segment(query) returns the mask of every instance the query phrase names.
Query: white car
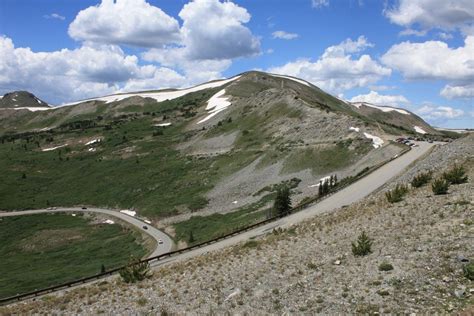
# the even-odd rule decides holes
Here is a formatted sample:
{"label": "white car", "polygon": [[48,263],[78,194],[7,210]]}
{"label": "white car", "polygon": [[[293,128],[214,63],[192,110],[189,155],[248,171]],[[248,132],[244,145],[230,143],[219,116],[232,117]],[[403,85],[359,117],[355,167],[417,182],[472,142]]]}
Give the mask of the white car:
{"label": "white car", "polygon": [[160,238],[158,241],[159,244],[163,244],[163,242]]}

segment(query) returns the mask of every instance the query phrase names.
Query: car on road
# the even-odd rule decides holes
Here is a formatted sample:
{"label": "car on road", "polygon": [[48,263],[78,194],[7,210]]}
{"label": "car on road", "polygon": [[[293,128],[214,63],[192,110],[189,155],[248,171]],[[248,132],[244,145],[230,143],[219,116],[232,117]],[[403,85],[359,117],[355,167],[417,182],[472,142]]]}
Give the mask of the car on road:
{"label": "car on road", "polygon": [[147,230],[149,228],[145,225],[141,226],[143,227],[143,229]]}
{"label": "car on road", "polygon": [[163,244],[163,240],[161,239],[159,239],[158,242],[159,244]]}
{"label": "car on road", "polygon": [[83,210],[86,210],[88,208],[86,207],[82,207]]}

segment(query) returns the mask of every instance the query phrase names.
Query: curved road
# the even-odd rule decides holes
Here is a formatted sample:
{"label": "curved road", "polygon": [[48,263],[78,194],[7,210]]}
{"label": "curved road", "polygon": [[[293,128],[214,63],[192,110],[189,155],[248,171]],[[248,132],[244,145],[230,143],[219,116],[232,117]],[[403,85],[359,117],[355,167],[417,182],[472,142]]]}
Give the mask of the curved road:
{"label": "curved road", "polygon": [[418,142],[419,147],[414,147],[410,151],[388,163],[366,176],[345,188],[329,196],[323,200],[300,211],[278,220],[224,240],[171,257],[153,263],[153,265],[160,265],[171,262],[185,259],[219,249],[265,234],[278,227],[284,228],[321,214],[329,212],[358,201],[379,189],[386,183],[401,173],[412,163],[427,153],[436,143]]}
{"label": "curved road", "polygon": [[[55,209],[43,209],[20,211],[4,212],[0,213],[0,217],[39,214],[44,213],[67,212],[75,213],[80,212],[87,212],[100,213],[120,219],[134,226],[142,232],[146,233],[155,240],[156,246],[152,253],[147,257],[154,257],[171,251],[174,244],[172,239],[166,234],[154,227],[135,217],[116,211],[106,209],[94,208],[89,208],[85,209],[79,208],[63,208],[59,207]],[[146,225],[147,229],[142,228]],[[160,239],[163,243],[159,244]]]}

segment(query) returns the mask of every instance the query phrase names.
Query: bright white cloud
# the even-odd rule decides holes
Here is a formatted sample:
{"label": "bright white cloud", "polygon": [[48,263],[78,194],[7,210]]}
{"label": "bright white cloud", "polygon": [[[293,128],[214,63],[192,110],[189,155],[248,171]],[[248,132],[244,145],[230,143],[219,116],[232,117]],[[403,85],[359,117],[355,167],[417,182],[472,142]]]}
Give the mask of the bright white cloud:
{"label": "bright white cloud", "polygon": [[429,120],[450,119],[456,118],[462,116],[464,113],[464,111],[460,109],[456,109],[448,106],[425,105],[414,112],[418,114]]}
{"label": "bright white cloud", "polygon": [[329,6],[329,0],[312,0],[312,7],[315,8],[320,8]]}
{"label": "bright white cloud", "polygon": [[384,67],[374,60],[368,55],[354,56],[354,54],[359,53],[365,49],[373,46],[365,37],[361,36],[356,42],[348,39],[337,45],[328,47],[323,54],[317,60],[301,59],[290,62],[282,66],[270,68],[268,72],[298,77],[306,80],[330,92],[337,94],[356,87],[364,87],[379,81],[382,77],[391,75],[391,69]]}
{"label": "bright white cloud", "polygon": [[408,28],[415,25],[419,25],[424,30],[435,28],[447,30],[453,30],[458,28],[466,34],[472,34],[472,27],[474,23],[474,1],[470,0],[458,0],[454,1],[438,0],[400,0],[396,6],[385,11],[385,15],[389,18],[391,22]]}
{"label": "bright white cloud", "polygon": [[358,95],[353,97],[350,101],[353,102],[365,102],[377,105],[381,105],[398,106],[402,104],[406,104],[409,102],[404,96],[400,95],[383,95],[379,94],[375,91],[370,91],[370,93],[363,95]]}
{"label": "bright white cloud", "polygon": [[441,90],[440,95],[448,99],[465,98],[474,98],[474,84],[468,84],[464,86],[455,86],[447,85]]}
{"label": "bright white cloud", "polygon": [[179,24],[177,20],[163,12],[160,8],[150,5],[144,0],[103,0],[99,5],[89,7],[79,12],[74,20],[69,27],[69,34],[73,39],[109,44],[119,44],[144,47],[159,47],[165,44],[175,43],[180,41],[180,35]]}
{"label": "bright white cloud", "polygon": [[61,15],[56,13],[51,13],[53,14],[47,15],[42,16],[47,19],[54,19],[65,20],[65,17]]}
{"label": "bright white cloud", "polygon": [[138,57],[131,55],[126,55],[119,47],[111,45],[87,45],[73,50],[65,49],[53,52],[34,52],[29,48],[15,48],[12,40],[6,37],[0,37],[0,82],[3,92],[22,89],[31,91],[49,102],[56,103],[79,100],[84,98],[107,94],[115,92],[123,87],[150,87],[152,83],[153,88],[185,85],[187,81],[172,70],[151,65],[141,66],[138,62]]}
{"label": "bright white cloud", "polygon": [[299,35],[295,33],[291,33],[283,31],[276,31],[272,33],[272,37],[275,39],[279,39],[290,40],[295,39],[299,37]]}
{"label": "bright white cloud", "polygon": [[429,79],[434,80],[446,80],[450,83],[441,91],[441,95],[450,98],[461,97],[465,97],[472,93],[472,85],[470,85],[474,80],[474,36],[467,36],[463,47],[451,48],[444,42],[440,41],[428,41],[421,43],[402,42],[391,47],[381,58],[382,62],[386,65],[401,72],[404,77],[408,79],[417,80]]}
{"label": "bright white cloud", "polygon": [[239,6],[231,2],[221,2],[218,0],[195,0],[183,6],[178,16],[184,21],[181,29],[182,43],[185,49],[185,54],[188,59],[203,60],[212,59],[216,60],[231,59],[246,56],[254,55],[260,52],[260,42],[244,24],[249,22],[251,17],[245,8]]}

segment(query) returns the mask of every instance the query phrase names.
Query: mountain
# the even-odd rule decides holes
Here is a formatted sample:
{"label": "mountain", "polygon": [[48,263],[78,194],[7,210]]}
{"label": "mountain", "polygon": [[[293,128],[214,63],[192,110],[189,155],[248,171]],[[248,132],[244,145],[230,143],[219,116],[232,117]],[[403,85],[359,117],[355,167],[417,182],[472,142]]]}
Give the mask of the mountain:
{"label": "mountain", "polygon": [[186,241],[191,231],[195,241],[201,241],[265,217],[278,188],[284,183],[292,188],[293,205],[317,194],[319,180],[334,174],[340,179],[351,177],[402,152],[407,147],[391,141],[401,136],[418,136],[424,132],[431,137],[444,137],[443,132],[435,130],[420,118],[407,110],[344,102],[302,79],[259,72],[248,72],[225,80],[219,80],[182,90],[157,90],[133,93],[118,94],[90,99],[41,112],[19,111],[0,111],[2,123],[0,127],[0,169],[3,179],[0,185],[0,195],[8,198],[0,200],[0,208],[5,210],[51,206],[88,205],[117,208],[134,208],[139,214],[170,228],[170,232],[176,239]]}
{"label": "mountain", "polygon": [[6,94],[0,97],[0,109],[13,109],[17,110],[22,109],[26,109],[32,111],[38,110],[49,109],[49,105],[45,102],[41,100],[31,93],[24,91],[15,91]]}

